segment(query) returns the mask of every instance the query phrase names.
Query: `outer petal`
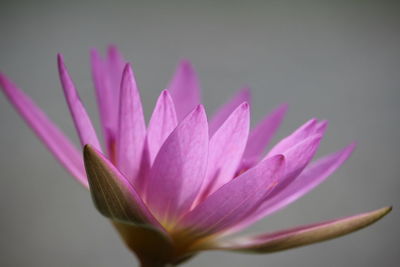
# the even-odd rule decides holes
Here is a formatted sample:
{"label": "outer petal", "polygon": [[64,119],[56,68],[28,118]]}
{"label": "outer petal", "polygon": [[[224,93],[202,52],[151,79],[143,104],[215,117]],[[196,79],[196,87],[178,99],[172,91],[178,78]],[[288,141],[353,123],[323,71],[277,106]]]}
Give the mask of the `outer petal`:
{"label": "outer petal", "polygon": [[257,253],[267,253],[280,251],[323,241],[342,236],[363,228],[379,220],[391,211],[391,207],[386,207],[377,210],[340,219],[333,220],[310,225],[302,226],[278,232],[250,237],[245,237],[233,239],[229,241],[218,243],[209,247],[209,249],[213,249],[237,251]]}
{"label": "outer petal", "polygon": [[149,224],[161,228],[157,221],[152,215],[136,191],[122,174],[99,152],[88,145],[84,146],[84,154],[85,166],[89,181],[91,194],[94,202],[98,210],[105,216],[114,220],[126,223],[141,224]]}
{"label": "outer petal", "polygon": [[239,222],[250,212],[256,208],[259,204],[273,189],[281,180],[283,176],[284,164],[284,158],[281,154],[263,161],[256,166],[223,186],[188,213],[181,220],[177,225],[181,228],[183,232],[189,232],[188,236],[194,236],[197,238],[223,231]]}
{"label": "outer petal", "polygon": [[197,75],[191,63],[187,60],[183,60],[179,64],[173,77],[168,87],[167,87],[176,105],[176,110],[179,122],[200,103],[200,93],[201,91]]}
{"label": "outer petal", "polygon": [[230,181],[233,177],[241,160],[246,144],[249,131],[250,116],[249,111],[249,105],[246,103],[242,103],[231,115],[214,134],[210,141],[206,178],[203,184],[202,191],[203,198],[211,194],[224,184]]}
{"label": "outer petal", "polygon": [[277,108],[271,113],[266,116],[255,128],[251,130],[249,137],[243,157],[243,167],[253,166],[252,165],[259,160],[266,147],[277,130],[280,125],[287,110],[287,104],[283,104]]}
{"label": "outer petal", "polygon": [[58,66],[60,78],[66,99],[78,133],[82,146],[89,144],[93,145],[96,149],[101,150],[101,147],[96,134],[95,130],[87,113],[80,99],[77,91],[69,75],[64,62],[62,55],[58,53]]}
{"label": "outer petal", "polygon": [[140,96],[135,80],[132,69],[129,64],[127,64],[124,71],[121,87],[118,129],[117,150],[117,165],[119,169],[134,185],[139,172],[143,152],[143,148],[146,134],[146,129]]}
{"label": "outer petal", "polygon": [[26,122],[52,153],[58,160],[80,183],[88,188],[88,184],[84,168],[81,154],[61,131],[27,95],[26,95],[2,74],[0,72],[0,84],[5,94],[14,107]]}
{"label": "outer petal", "polygon": [[209,126],[209,128],[210,136],[214,136],[213,135],[217,130],[237,107],[244,102],[250,103],[251,99],[251,95],[250,90],[249,88],[244,88],[242,89],[236,93],[236,95],[232,98],[217,111],[214,115],[210,121]]}
{"label": "outer petal", "polygon": [[208,131],[206,115],[203,106],[198,106],[195,110],[188,115],[177,127],[166,140],[162,146],[157,156],[151,169],[147,187],[147,202],[153,212],[159,220],[166,224],[172,224],[180,215],[188,210],[192,204],[199,191],[205,175],[207,159],[208,145]]}
{"label": "outer petal", "polygon": [[151,118],[149,123],[147,135],[148,146],[150,158],[152,164],[160,148],[167,138],[176,127],[178,123],[174,105],[173,101],[168,91],[164,90],[161,94],[158,99]]}
{"label": "outer petal", "polygon": [[350,156],[355,148],[355,144],[352,144],[347,147],[337,152],[324,157],[318,160],[307,167],[301,173],[295,180],[286,187],[281,188],[274,193],[274,196],[265,201],[253,214],[239,224],[235,229],[237,231],[244,228],[276,211],[281,209],[292,203],[309,192],[321,183],[342,165]]}

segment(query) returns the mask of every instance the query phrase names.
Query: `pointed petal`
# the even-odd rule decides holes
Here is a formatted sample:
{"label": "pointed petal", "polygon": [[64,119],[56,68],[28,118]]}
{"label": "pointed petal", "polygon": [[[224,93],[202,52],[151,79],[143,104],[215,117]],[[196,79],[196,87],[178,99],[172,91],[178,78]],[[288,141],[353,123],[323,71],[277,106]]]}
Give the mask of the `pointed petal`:
{"label": "pointed petal", "polygon": [[352,144],[338,152],[332,154],[320,159],[306,168],[296,179],[296,180],[281,192],[277,195],[275,199],[272,199],[266,203],[268,208],[264,212],[264,216],[276,211],[281,208],[293,202],[301,197],[306,194],[321,183],[328,177],[346,161],[351,155],[355,148],[355,144]]}
{"label": "pointed petal", "polygon": [[287,158],[286,166],[285,175],[297,177],[299,175],[312,159],[316,153],[322,139],[322,137],[320,134],[316,134],[305,139],[289,149],[282,154]]}
{"label": "pointed petal", "polygon": [[115,100],[117,104],[119,101],[119,96],[120,86],[123,74],[124,69],[126,65],[126,62],[124,58],[118,48],[114,45],[110,45],[108,48],[107,54],[108,72],[110,76],[110,78],[112,89],[113,92],[116,97]]}
{"label": "pointed petal", "polygon": [[319,134],[323,135],[326,131],[328,127],[328,123],[329,124],[327,120],[323,120],[319,122],[318,123],[316,127],[315,132],[317,134]]}
{"label": "pointed petal", "polygon": [[317,128],[321,129],[317,127],[319,125],[317,120],[316,119],[312,119],[307,122],[301,126],[289,136],[283,139],[269,151],[267,157],[270,156],[277,154],[282,153],[291,147],[308,137],[314,134],[318,133]]}
{"label": "pointed petal", "polygon": [[283,118],[287,111],[287,104],[282,104],[271,113],[266,116],[255,128],[251,130],[249,137],[243,157],[243,164],[248,166],[253,164],[259,160],[266,147],[282,122]]}
{"label": "pointed petal", "polygon": [[286,187],[282,188],[276,192],[274,192],[274,196],[265,201],[252,215],[235,227],[236,231],[240,230],[265,217],[287,206],[306,194],[324,181],[347,160],[355,149],[355,144],[351,144],[345,148],[335,153],[333,153],[320,159],[306,167],[295,180]]}
{"label": "pointed petal", "polygon": [[0,72],[0,85],[3,89],[3,91],[11,103],[21,116],[51,152],[58,160],[80,183],[86,187],[88,187],[88,183],[83,164],[83,160],[81,154],[64,134],[60,130],[31,99],[2,74]]}
{"label": "pointed petal", "polygon": [[307,245],[339,237],[366,227],[379,220],[391,211],[392,207],[386,207],[377,210],[344,218],[310,225],[302,226],[278,232],[250,237],[246,237],[238,238],[215,245],[214,249],[237,251],[256,253],[270,253]]}
{"label": "pointed petal", "polygon": [[100,213],[111,219],[127,223],[140,224],[149,224],[155,226],[160,227],[157,221],[152,215],[136,191],[127,180],[104,156],[89,145],[84,146],[84,156],[85,166],[89,182],[92,197],[95,204]]}
{"label": "pointed petal", "polygon": [[69,75],[64,62],[62,55],[58,53],[58,66],[60,79],[69,108],[82,145],[90,144],[96,148],[96,149],[101,150],[101,147],[96,134],[95,130],[87,113],[81,101],[77,91],[74,85],[72,80]]}
{"label": "pointed petal", "polygon": [[250,103],[251,99],[251,95],[250,90],[249,88],[244,88],[239,91],[213,115],[212,119],[210,120],[209,127],[210,136],[214,136],[213,135],[217,130],[224,122],[237,107],[244,102]]}
{"label": "pointed petal", "polygon": [[206,115],[203,106],[198,106],[195,110],[190,113],[177,127],[166,140],[162,146],[157,156],[151,169],[147,187],[147,202],[156,216],[161,222],[171,223],[178,218],[181,214],[189,209],[198,193],[201,185],[203,181],[206,169],[208,146],[208,131]]}
{"label": "pointed petal", "polygon": [[178,123],[174,105],[173,101],[168,91],[164,90],[161,94],[158,99],[149,123],[147,135],[149,153],[151,164],[153,162],[160,148],[167,138],[176,127]]}
{"label": "pointed petal", "polygon": [[173,99],[176,106],[176,110],[179,122],[200,103],[200,95],[201,91],[197,75],[191,63],[187,60],[183,60],[179,64],[173,77],[168,87],[167,87]]}
{"label": "pointed petal", "polygon": [[98,108],[103,134],[107,147],[108,155],[112,156],[114,148],[114,143],[116,138],[114,126],[116,119],[115,113],[116,105],[113,101],[113,97],[111,89],[107,82],[107,76],[108,74],[105,68],[105,63],[102,59],[99,53],[96,49],[91,49],[91,59],[92,77],[96,93]]}
{"label": "pointed petal", "polygon": [[135,181],[137,177],[140,167],[146,131],[144,118],[140,96],[135,80],[132,69],[129,64],[127,64],[124,71],[121,87],[118,130],[117,149],[117,165],[119,170],[135,185]]}
{"label": "pointed petal", "polygon": [[188,213],[181,220],[177,225],[181,228],[183,232],[190,232],[189,236],[193,236],[200,237],[213,234],[225,230],[239,222],[250,212],[258,206],[260,201],[266,197],[281,180],[283,176],[284,164],[284,156],[278,155],[261,162],[256,166],[223,186]]}
{"label": "pointed petal", "polygon": [[[127,62],[126,62],[121,53],[115,45],[110,45],[107,50],[107,59],[106,63],[107,77],[109,85],[111,91],[112,103],[117,106],[120,100],[120,96],[121,82],[123,77],[123,73]],[[115,119],[117,119],[119,112],[118,108],[115,108]],[[114,127],[118,127],[117,125]]]}
{"label": "pointed petal", "polygon": [[249,109],[249,105],[245,102],[235,109],[233,112],[215,133],[212,137],[210,141],[207,169],[205,180],[202,187],[202,198],[206,197],[214,192],[223,185],[233,179],[235,173],[241,160],[246,144],[249,131],[250,118]]}

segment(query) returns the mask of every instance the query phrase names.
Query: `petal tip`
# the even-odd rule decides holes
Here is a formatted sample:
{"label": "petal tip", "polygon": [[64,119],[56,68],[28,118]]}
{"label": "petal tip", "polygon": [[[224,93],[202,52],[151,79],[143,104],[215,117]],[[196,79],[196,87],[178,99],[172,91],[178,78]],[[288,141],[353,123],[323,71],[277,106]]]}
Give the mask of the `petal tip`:
{"label": "petal tip", "polygon": [[179,66],[186,70],[192,69],[193,67],[193,65],[189,59],[183,58],[185,59],[181,59],[179,63]]}
{"label": "petal tip", "polygon": [[357,141],[353,141],[349,146],[348,149],[352,151],[356,149],[358,145],[358,142]]}
{"label": "petal tip", "polygon": [[196,113],[205,113],[205,109],[204,105],[200,104],[198,105],[197,105],[194,111]]}
{"label": "petal tip", "polygon": [[170,94],[168,90],[166,89],[164,89],[161,93],[162,97],[167,98],[171,97],[170,96]]}
{"label": "petal tip", "polygon": [[109,46],[108,44],[107,51],[108,55],[111,57],[119,56],[120,52],[117,45],[115,44],[110,44]]}
{"label": "petal tip", "polygon": [[69,76],[66,65],[65,64],[64,56],[60,53],[57,53],[57,63],[58,69],[60,76],[62,76],[66,75],[67,77]]}
{"label": "petal tip", "polygon": [[83,148],[84,161],[90,160],[92,158],[97,154],[95,149],[92,145],[88,144],[85,144]]}
{"label": "petal tip", "polygon": [[249,110],[249,104],[246,100],[245,102],[244,102],[239,106],[245,111]]}
{"label": "petal tip", "polygon": [[123,71],[124,75],[131,74],[132,72],[132,67],[130,63],[126,63],[124,66],[124,67]]}
{"label": "petal tip", "polygon": [[285,164],[286,158],[284,154],[276,154],[278,155],[274,155],[272,159],[275,159],[277,165],[281,166],[281,165]]}
{"label": "petal tip", "polygon": [[380,211],[381,217],[381,218],[386,215],[390,213],[393,209],[393,206],[392,205],[384,207],[377,211]]}
{"label": "petal tip", "polygon": [[57,53],[57,61],[59,66],[63,65],[64,63],[64,58],[62,54],[61,53]]}
{"label": "petal tip", "polygon": [[6,85],[9,81],[6,75],[1,72],[0,73],[0,87],[5,89],[6,87]]}

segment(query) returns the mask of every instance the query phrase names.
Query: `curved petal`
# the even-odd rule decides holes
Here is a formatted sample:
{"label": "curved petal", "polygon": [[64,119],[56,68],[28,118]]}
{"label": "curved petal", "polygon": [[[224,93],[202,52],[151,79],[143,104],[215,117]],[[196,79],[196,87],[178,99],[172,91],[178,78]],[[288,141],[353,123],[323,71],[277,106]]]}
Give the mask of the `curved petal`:
{"label": "curved petal", "polygon": [[126,65],[126,62],[121,53],[118,49],[116,45],[110,45],[107,50],[107,62],[108,72],[110,76],[110,81],[113,88],[113,92],[115,95],[115,101],[117,104],[119,100],[119,96],[120,86],[123,74],[124,69]]}
{"label": "curved petal", "polygon": [[294,181],[285,187],[280,188],[281,190],[274,191],[274,196],[265,201],[253,214],[239,224],[234,230],[238,231],[267,216],[289,205],[309,192],[325,180],[347,160],[355,149],[355,144],[351,144],[345,148],[335,153],[333,153],[318,160],[306,167]]}
{"label": "curved petal", "polygon": [[187,60],[182,60],[178,66],[174,75],[168,87],[168,91],[170,92],[176,106],[176,110],[178,119],[180,122],[190,112],[198,105],[200,104],[200,97],[201,91],[198,78],[196,73],[191,63]]}
{"label": "curved petal", "polygon": [[258,124],[255,128],[251,130],[243,157],[243,162],[242,164],[244,168],[250,167],[254,164],[259,160],[268,144],[280,125],[286,112],[288,107],[287,104],[283,104],[275,109],[262,120]]}
{"label": "curved petal", "polygon": [[137,224],[149,224],[161,229],[162,229],[158,222],[153,216],[134,188],[129,182],[104,156],[89,145],[84,146],[84,156],[85,166],[89,182],[92,197],[95,204],[100,213],[111,219],[126,223]]}
{"label": "curved petal", "polygon": [[248,137],[250,120],[249,105],[245,102],[237,108],[213,135],[210,141],[206,176],[202,188],[202,199],[214,192],[224,184],[228,182],[233,178],[242,157]]}
{"label": "curved petal", "polygon": [[322,139],[322,135],[316,134],[305,139],[289,149],[283,153],[287,160],[285,174],[287,176],[297,177],[309,163],[312,159],[316,153]]}
{"label": "curved petal", "polygon": [[117,109],[117,105],[113,101],[113,93],[107,81],[107,76],[108,74],[105,68],[105,63],[96,49],[91,49],[91,59],[92,77],[95,89],[98,108],[103,134],[107,148],[108,155],[110,155],[110,157],[114,157],[114,148],[116,137],[116,130],[114,126],[116,122],[115,110]]}
{"label": "curved petal", "polygon": [[[121,83],[123,75],[124,70],[126,66],[126,62],[123,57],[121,53],[115,45],[110,45],[107,49],[107,58],[105,67],[107,72],[107,77],[111,92],[111,96],[113,105],[115,105],[114,109],[115,114],[114,117],[117,122],[118,115],[118,104],[120,100],[120,95]],[[115,127],[119,127],[116,124]]]}
{"label": "curved petal", "polygon": [[115,148],[118,131],[119,102],[120,100],[120,89],[123,71],[125,65],[125,61],[121,54],[118,50],[116,46],[112,45],[108,47],[106,60],[103,60],[97,50],[93,49],[91,52],[91,56],[92,74],[95,87],[102,127],[107,147],[108,154],[113,160],[115,157]]}
{"label": "curved petal", "polygon": [[134,185],[136,185],[136,180],[140,169],[146,133],[146,129],[142,107],[140,96],[131,66],[127,64],[124,71],[121,87],[119,110],[118,132],[117,147],[117,164],[118,168],[129,180]]}
{"label": "curved petal", "polygon": [[80,153],[70,141],[50,119],[46,115],[28,96],[19,89],[9,80],[4,75],[0,73],[0,87],[2,87],[5,94],[13,106],[30,127],[62,165],[84,186],[88,189],[88,183],[85,172],[81,153]]}
{"label": "curved petal", "polygon": [[203,106],[198,106],[195,110],[190,113],[177,127],[166,140],[160,149],[152,166],[147,184],[147,202],[152,211],[163,224],[173,224],[178,217],[189,209],[198,193],[204,178],[207,163],[208,141],[208,131],[206,115]]}
{"label": "curved petal", "polygon": [[68,105],[70,111],[81,142],[82,146],[89,144],[95,147],[96,149],[101,151],[101,147],[94,128],[88,115],[81,101],[77,91],[74,85],[72,80],[69,75],[62,56],[61,54],[58,54],[58,67],[60,79]]}
{"label": "curved petal", "polygon": [[319,123],[316,119],[311,119],[300,127],[290,135],[283,139],[276,145],[271,149],[267,155],[267,157],[270,156],[277,154],[283,153],[290,148],[303,140],[308,137],[314,134],[323,134],[325,129],[326,129],[327,122],[325,121]]}
{"label": "curved petal", "polygon": [[231,99],[220,108],[218,110],[212,117],[209,124],[209,131],[211,137],[238,106],[244,102],[250,103],[251,99],[251,93],[249,88],[244,88],[240,90],[239,90]]}
{"label": "curved petal", "polygon": [[391,211],[392,207],[386,207],[377,210],[344,218],[308,225],[273,233],[260,235],[249,237],[241,237],[218,243],[210,246],[209,249],[225,250],[258,253],[270,253],[307,245],[339,237],[363,228],[379,220]]}
{"label": "curved petal", "polygon": [[153,162],[160,148],[167,138],[176,127],[178,123],[174,104],[172,99],[168,91],[164,90],[159,97],[150,120],[147,133],[147,137],[150,161]]}
{"label": "curved petal", "polygon": [[177,226],[182,229],[181,232],[188,232],[190,236],[194,236],[197,238],[223,231],[239,222],[250,212],[259,205],[259,202],[272,192],[274,187],[280,182],[283,177],[284,163],[284,156],[278,155],[261,162],[256,166],[223,186],[188,213],[178,222]]}

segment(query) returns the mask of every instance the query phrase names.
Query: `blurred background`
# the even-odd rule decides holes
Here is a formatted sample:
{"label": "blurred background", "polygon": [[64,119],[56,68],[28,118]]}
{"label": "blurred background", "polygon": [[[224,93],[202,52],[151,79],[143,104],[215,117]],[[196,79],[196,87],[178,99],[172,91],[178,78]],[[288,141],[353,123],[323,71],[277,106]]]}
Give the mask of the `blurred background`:
{"label": "blurred background", "polygon": [[[179,59],[189,58],[198,70],[203,90],[203,100],[210,115],[239,88],[248,84],[253,90],[252,118],[254,122],[280,103],[287,102],[290,107],[287,117],[274,142],[285,136],[311,117],[325,118],[330,121],[330,127],[318,155],[330,153],[356,140],[359,147],[350,160],[324,184],[294,204],[255,225],[250,232],[264,232],[371,210],[387,205],[395,205],[394,211],[380,222],[364,230],[336,240],[275,254],[253,255],[213,252],[202,253],[186,266],[398,266],[400,233],[399,227],[400,171],[399,156],[400,120],[400,1],[392,1],[121,1],[34,1],[0,0],[0,68],[34,99],[73,140],[78,141],[59,84],[56,68],[56,52],[62,52],[92,118],[99,126],[89,65],[89,48],[96,47],[105,51],[108,44],[116,44],[134,66],[148,119],[160,90],[165,88]],[[0,96],[0,207],[1,213],[0,266],[137,266],[135,258],[123,245],[107,220],[95,210],[89,194],[62,169],[14,111],[4,96]]]}

